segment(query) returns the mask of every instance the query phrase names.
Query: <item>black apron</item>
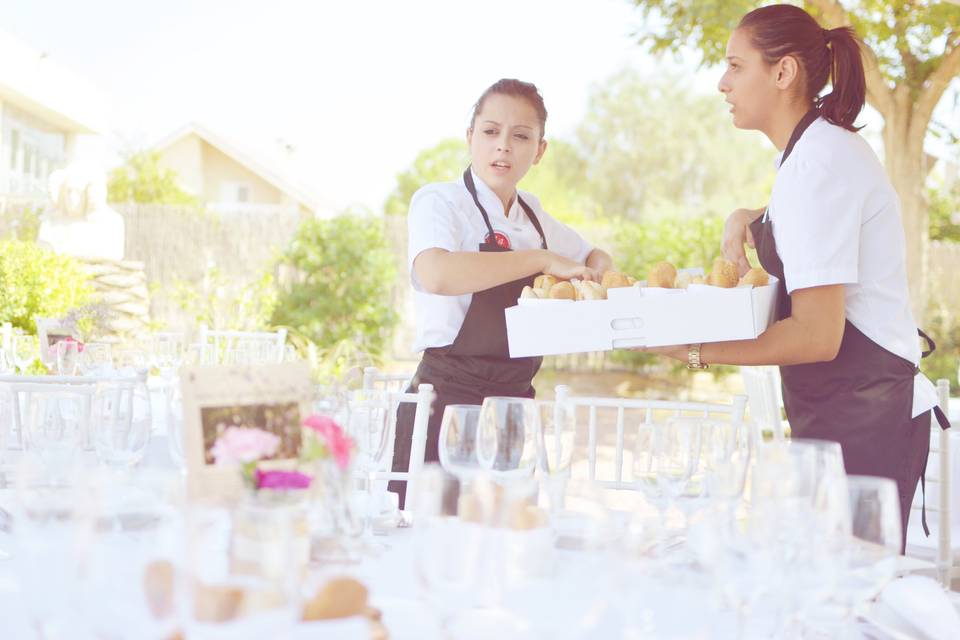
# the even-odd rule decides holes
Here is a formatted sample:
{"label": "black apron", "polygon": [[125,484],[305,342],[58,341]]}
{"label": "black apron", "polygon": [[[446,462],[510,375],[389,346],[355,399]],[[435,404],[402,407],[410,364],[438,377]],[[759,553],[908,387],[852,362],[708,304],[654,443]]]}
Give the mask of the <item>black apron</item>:
{"label": "black apron", "polygon": [[[542,362],[541,357],[510,358],[504,309],[516,305],[524,286],[532,286],[535,275],[522,278],[474,293],[462,325],[453,343],[449,346],[426,349],[407,393],[414,393],[422,382],[434,385],[435,396],[429,419],[424,462],[439,461],[438,447],[443,411],[448,404],[480,404],[487,396],[534,397],[535,393],[531,383]],[[412,403],[403,403],[398,407],[392,471],[403,471],[409,468],[415,407]],[[470,167],[463,173],[463,181],[483,219],[488,231],[485,242],[479,245],[479,252],[502,252],[511,250],[499,245],[488,215],[479,200]],[[541,247],[547,250],[547,242],[540,223],[533,211],[517,194],[517,200],[541,238]],[[401,481],[390,482],[389,490],[399,493],[401,509],[405,502],[406,483]]]}
{"label": "black apron", "polygon": [[[903,541],[904,547],[910,510],[917,483],[923,476],[929,450],[931,412],[926,412],[912,419],[914,378],[918,370],[912,363],[878,346],[846,319],[841,345],[837,357],[831,361],[780,367],[785,411],[794,437],[821,439],[840,442],[847,474],[889,477],[897,482],[900,499]],[[787,293],[783,265],[777,252],[771,221],[766,215],[750,224],[760,263],[767,272],[779,279],[776,319],[781,320],[791,316],[791,301]],[[808,126],[820,116],[814,107],[803,117],[793,132],[782,157],[781,166],[786,162],[794,146]],[[937,407],[938,417],[943,428],[950,427]]]}

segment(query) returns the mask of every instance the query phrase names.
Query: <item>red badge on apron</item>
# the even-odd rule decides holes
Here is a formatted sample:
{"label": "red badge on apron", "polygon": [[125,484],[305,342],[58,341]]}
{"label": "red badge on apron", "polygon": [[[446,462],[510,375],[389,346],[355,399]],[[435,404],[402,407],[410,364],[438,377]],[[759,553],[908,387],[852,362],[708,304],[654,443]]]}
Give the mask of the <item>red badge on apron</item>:
{"label": "red badge on apron", "polygon": [[499,231],[494,231],[492,239],[490,234],[488,233],[485,239],[485,242],[488,243],[494,242],[498,246],[505,249],[511,249],[511,244],[509,239],[506,235]]}

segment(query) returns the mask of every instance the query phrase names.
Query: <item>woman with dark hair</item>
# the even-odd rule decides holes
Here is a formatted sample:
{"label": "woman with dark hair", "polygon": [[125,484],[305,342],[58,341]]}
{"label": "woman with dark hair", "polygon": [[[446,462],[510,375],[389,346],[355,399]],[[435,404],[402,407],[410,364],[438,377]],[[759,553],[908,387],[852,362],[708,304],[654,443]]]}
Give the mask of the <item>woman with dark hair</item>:
{"label": "woman with dark hair", "polygon": [[[851,27],[824,29],[804,10],[790,5],[772,5],[746,13],[727,44],[727,69],[717,85],[730,107],[735,127],[762,131],[782,153],[769,204],[765,209],[734,211],[725,224],[722,252],[744,272],[748,269],[743,243],[755,244],[762,267],[781,280],[776,322],[756,340],[667,347],[657,351],[687,362],[690,368],[706,368],[707,364],[780,365],[785,408],[793,436],[837,441],[841,444],[847,473],[890,477],[898,482],[904,538],[913,494],[928,457],[931,410],[936,406],[936,390],[918,369],[922,349],[911,310],[905,261],[905,243],[898,198],[879,160],[853,123],[865,104],[865,81],[859,42]],[[829,81],[832,90],[820,96]]]}
{"label": "woman with dark hair", "polygon": [[[534,397],[532,382],[542,358],[509,358],[504,309],[515,305],[523,289],[542,273],[565,279],[595,280],[613,264],[608,254],[591,246],[574,230],[546,214],[535,196],[517,191],[517,184],[546,153],[545,126],[547,114],[541,94],[533,84],[504,78],[486,89],[475,105],[466,137],[472,162],[457,182],[427,184],[413,195],[408,216],[408,257],[417,315],[417,328],[414,349],[424,353],[409,391],[414,391],[420,383],[433,383],[436,394],[428,426],[426,461],[438,461],[439,429],[445,406],[449,404],[479,404],[488,396]],[[414,406],[405,402],[398,411],[393,470],[406,471],[410,457]],[[400,493],[402,505],[406,485],[393,482],[390,488]]]}

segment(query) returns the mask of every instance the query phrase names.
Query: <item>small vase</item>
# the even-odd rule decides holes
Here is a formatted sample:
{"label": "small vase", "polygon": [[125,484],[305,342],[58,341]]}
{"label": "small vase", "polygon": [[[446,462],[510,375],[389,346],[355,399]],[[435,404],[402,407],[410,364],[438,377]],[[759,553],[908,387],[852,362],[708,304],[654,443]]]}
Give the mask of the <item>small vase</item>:
{"label": "small vase", "polygon": [[310,547],[306,491],[297,490],[277,491],[264,489],[247,494],[234,510],[230,555],[233,573],[252,575],[267,579],[275,579],[292,573],[297,576],[305,573],[309,557]]}

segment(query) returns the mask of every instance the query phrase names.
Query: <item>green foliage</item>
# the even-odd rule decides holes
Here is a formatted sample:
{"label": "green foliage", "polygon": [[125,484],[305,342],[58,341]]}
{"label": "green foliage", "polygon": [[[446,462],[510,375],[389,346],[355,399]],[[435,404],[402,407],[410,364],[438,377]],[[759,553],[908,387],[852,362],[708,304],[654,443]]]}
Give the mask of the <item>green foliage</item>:
{"label": "green foliage", "polygon": [[665,260],[680,268],[702,267],[708,272],[714,259],[720,255],[720,243],[724,222],[723,218],[710,216],[680,221],[667,218],[643,224],[626,221],[617,221],[615,234],[616,242],[614,249],[619,270],[644,280],[648,271],[655,263]]}
{"label": "green foliage", "polygon": [[929,188],[927,192],[929,208],[930,239],[956,242],[960,242],[960,183],[951,190],[943,188]]}
{"label": "green foliage", "polygon": [[455,180],[469,164],[469,156],[465,139],[448,138],[431,147],[420,152],[416,157],[410,167],[397,175],[397,185],[384,204],[384,212],[389,215],[406,215],[413,194],[424,185],[434,182],[443,182]]}
{"label": "green foliage", "polygon": [[592,95],[586,116],[577,133],[578,145],[584,157],[590,158],[583,175],[595,203],[607,217],[641,220],[660,217],[687,218],[708,215],[725,216],[738,207],[759,207],[766,202],[774,175],[774,150],[755,133],[739,131],[732,127],[721,105],[720,96],[702,96],[675,79],[649,78],[633,70],[625,70],[598,87]]}
{"label": "green foliage", "polygon": [[280,287],[278,304],[272,318],[272,324],[291,327],[314,343],[320,351],[325,351],[344,341],[351,341],[364,352],[374,354],[382,353],[388,334],[399,318],[391,305],[391,287],[396,276],[396,268],[381,224],[378,220],[354,215],[342,215],[326,220],[311,219],[302,223],[280,263],[281,271],[289,271],[292,277],[283,279]]}
{"label": "green foliage", "polygon": [[922,372],[930,379],[934,381],[941,378],[949,379],[953,387],[958,383],[958,365],[960,365],[960,320],[955,309],[940,306],[930,310],[925,315],[928,325],[924,330],[936,341],[937,348],[935,352],[921,361],[920,366]]}
{"label": "green foliage", "polygon": [[[889,81],[906,81],[912,90],[921,88],[944,55],[945,35],[955,35],[956,25],[960,24],[960,6],[946,2],[925,3],[908,0],[861,0],[857,3],[843,2],[853,27],[877,55],[880,69]],[[700,51],[706,64],[718,63],[724,59],[726,43],[731,32],[746,13],[766,3],[743,0],[634,0],[645,19],[645,26],[637,34],[638,40],[655,52],[676,52],[688,45]],[[821,1],[806,1],[801,6],[820,20],[824,13],[820,7],[834,3]]]}
{"label": "green foliage", "polygon": [[35,242],[38,236],[41,220],[42,206],[26,204],[24,205],[8,205],[0,214],[0,237],[30,242]]}
{"label": "green foliage", "polygon": [[537,196],[545,210],[554,217],[568,224],[578,227],[583,225],[598,214],[599,209],[589,191],[589,187],[583,179],[587,169],[587,161],[574,144],[558,139],[548,141],[547,150],[540,163],[531,168],[518,187]]}
{"label": "green foliage", "polygon": [[180,309],[191,315],[196,325],[204,324],[213,329],[222,330],[255,331],[270,329],[270,319],[277,305],[277,295],[273,275],[267,270],[252,282],[233,282],[216,266],[207,271],[198,287],[184,280],[177,281],[171,296]]}
{"label": "green foliage", "polygon": [[160,153],[153,151],[140,151],[132,154],[127,158],[125,164],[112,170],[108,182],[108,198],[109,202],[128,203],[176,204],[197,205],[197,199],[181,189],[178,183],[176,171],[160,166]]}
{"label": "green foliage", "polygon": [[58,318],[89,300],[94,292],[88,277],[78,261],[68,256],[58,255],[29,242],[15,241],[1,241],[0,246],[0,322],[8,322],[29,333],[36,332],[35,317]]}

